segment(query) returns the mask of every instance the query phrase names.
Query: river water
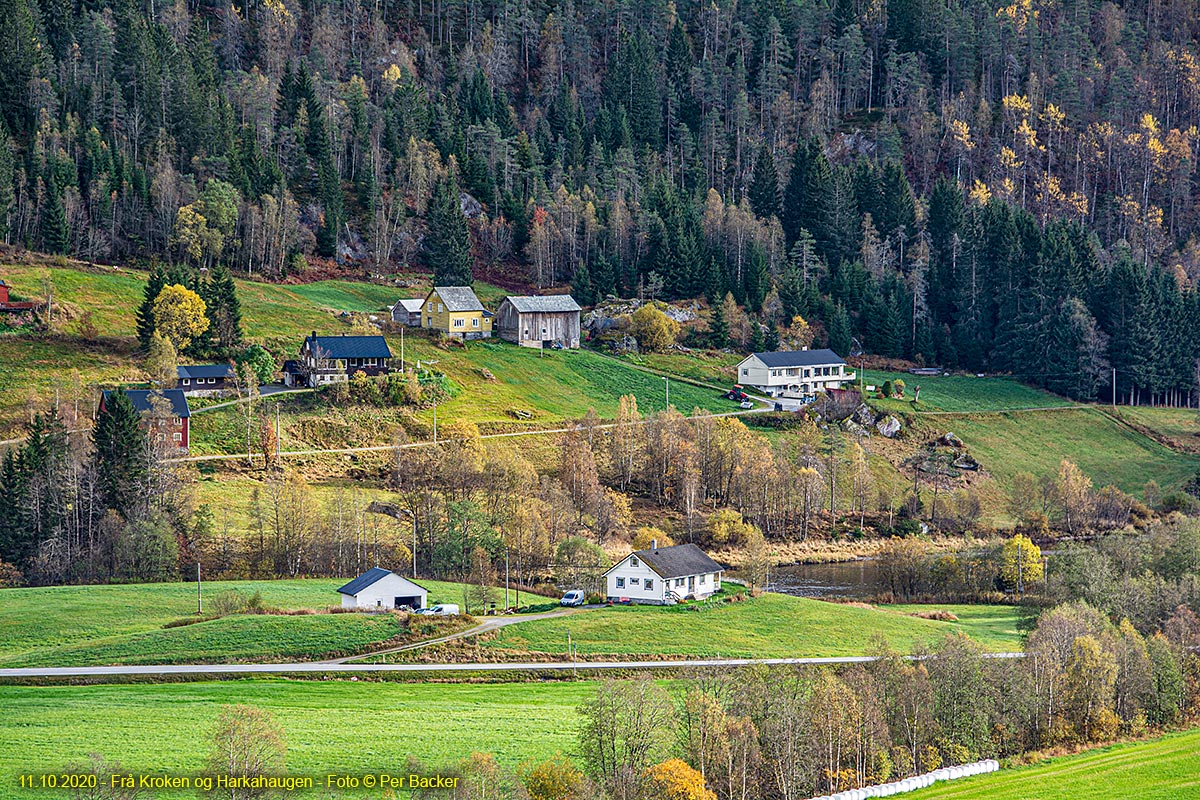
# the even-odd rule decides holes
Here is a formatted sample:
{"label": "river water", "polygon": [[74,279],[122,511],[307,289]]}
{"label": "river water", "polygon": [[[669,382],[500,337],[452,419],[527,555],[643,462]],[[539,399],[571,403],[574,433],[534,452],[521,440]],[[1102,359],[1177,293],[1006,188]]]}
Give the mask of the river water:
{"label": "river water", "polygon": [[[772,567],[769,578],[769,591],[810,598],[837,598],[860,599],[870,597],[875,591],[878,566],[874,560],[861,559],[853,561],[813,564],[800,564]],[[739,577],[735,571],[730,577]]]}

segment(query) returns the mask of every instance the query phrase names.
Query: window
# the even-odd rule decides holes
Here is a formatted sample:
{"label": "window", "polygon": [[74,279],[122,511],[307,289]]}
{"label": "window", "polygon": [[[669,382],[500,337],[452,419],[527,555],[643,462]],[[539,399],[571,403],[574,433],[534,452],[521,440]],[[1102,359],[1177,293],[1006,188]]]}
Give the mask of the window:
{"label": "window", "polygon": [[480,326],[480,322],[479,318],[474,318],[473,317],[472,322],[473,327],[477,328]]}
{"label": "window", "polygon": [[654,583],[653,579],[647,578],[644,583],[644,587],[646,591],[652,591],[654,587]]}
{"label": "window", "polygon": [[743,368],[742,371],[742,375],[744,376],[748,376],[749,374],[749,369],[747,368]]}
{"label": "window", "polygon": [[438,303],[438,313],[444,313],[444,307],[442,303]]}
{"label": "window", "polygon": [[628,580],[631,586],[640,585],[640,578],[636,577],[632,577]]}
{"label": "window", "polygon": [[677,578],[675,581],[675,586],[678,587],[682,587],[684,583],[684,579],[682,578]]}
{"label": "window", "polygon": [[703,574],[700,576],[699,583],[702,585],[707,583],[708,575],[709,574]]}
{"label": "window", "polygon": [[180,432],[175,432],[173,435],[173,440],[176,441],[182,441],[182,433]]}
{"label": "window", "polygon": [[454,319],[453,323],[453,327],[458,328],[464,327],[465,321],[459,317],[458,319]]}
{"label": "window", "polygon": [[621,577],[616,577],[616,588],[625,588],[625,578]]}
{"label": "window", "polygon": [[637,556],[631,556],[630,561],[630,567],[639,567],[639,562]]}

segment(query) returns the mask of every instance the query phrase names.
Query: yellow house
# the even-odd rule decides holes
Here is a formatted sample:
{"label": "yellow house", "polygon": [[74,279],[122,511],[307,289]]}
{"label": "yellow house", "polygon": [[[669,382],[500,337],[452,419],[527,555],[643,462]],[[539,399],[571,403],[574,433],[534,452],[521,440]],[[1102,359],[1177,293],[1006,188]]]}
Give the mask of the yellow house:
{"label": "yellow house", "polygon": [[421,327],[440,331],[446,336],[463,339],[491,338],[492,334],[493,314],[485,309],[470,287],[434,287],[425,300],[421,309]]}

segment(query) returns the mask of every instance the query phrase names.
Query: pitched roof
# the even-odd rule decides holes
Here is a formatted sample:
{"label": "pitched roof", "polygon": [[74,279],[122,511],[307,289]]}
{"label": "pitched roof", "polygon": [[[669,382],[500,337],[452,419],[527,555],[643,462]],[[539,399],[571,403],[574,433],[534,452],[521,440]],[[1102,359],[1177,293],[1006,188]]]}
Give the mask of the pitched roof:
{"label": "pitched roof", "polygon": [[[354,596],[385,577],[395,575],[389,570],[376,567],[369,570],[341,587],[337,590],[339,593]],[[413,581],[396,575],[402,581],[425,591],[423,587]]]}
{"label": "pitched roof", "polygon": [[359,358],[391,358],[392,354],[383,336],[321,336],[309,335],[304,342],[319,350],[324,358],[338,359]]}
{"label": "pitched roof", "polygon": [[693,544],[682,544],[668,547],[635,551],[632,555],[636,556],[660,577],[666,579],[723,571],[723,567],[712,559],[700,548]]}
{"label": "pitched roof", "polygon": [[232,366],[227,363],[222,364],[182,365],[177,366],[177,377],[181,379],[186,378],[194,379],[201,378],[231,378],[234,374]]}
{"label": "pitched roof", "polygon": [[510,296],[505,299],[520,313],[529,313],[540,312],[544,313],[565,312],[579,312],[581,308],[571,295],[560,294],[558,295],[530,296]]}
{"label": "pitched roof", "polygon": [[[123,390],[139,413],[146,413],[155,411],[155,401],[165,401],[168,405],[173,416],[184,418],[190,417],[190,410],[187,399],[182,390],[176,389],[164,389],[160,390]],[[105,398],[110,397],[114,390],[105,390],[103,394]]]}
{"label": "pitched roof", "polygon": [[770,368],[815,366],[845,364],[846,362],[833,351],[828,349],[766,352],[753,353],[752,355]]}
{"label": "pitched roof", "polygon": [[401,299],[393,306],[393,310],[397,305],[410,312],[419,312],[424,303],[424,298],[412,298],[410,299]]}
{"label": "pitched roof", "polygon": [[432,292],[436,292],[447,310],[451,312],[482,311],[484,308],[471,287],[462,286],[458,287],[442,287],[434,286]]}
{"label": "pitched roof", "polygon": [[387,576],[393,574],[391,571],[376,567],[371,569],[339,588],[337,591],[342,594],[355,595],[364,589],[370,586]]}

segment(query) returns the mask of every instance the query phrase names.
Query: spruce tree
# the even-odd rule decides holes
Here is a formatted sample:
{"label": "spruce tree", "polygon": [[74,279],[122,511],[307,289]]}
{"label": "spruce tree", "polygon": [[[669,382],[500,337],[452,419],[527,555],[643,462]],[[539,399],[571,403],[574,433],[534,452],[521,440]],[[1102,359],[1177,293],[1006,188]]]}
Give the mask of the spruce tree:
{"label": "spruce tree", "polygon": [[14,161],[7,127],[0,115],[0,242],[7,242],[9,234],[9,216],[14,200],[14,189],[13,185],[14,169]]}
{"label": "spruce tree", "polygon": [[471,252],[470,234],[466,219],[461,210],[458,191],[454,175],[449,175],[435,185],[429,204],[426,218],[428,230],[423,242],[425,264],[433,271],[435,286],[469,286],[472,282],[473,258]]}
{"label": "spruce tree", "polygon": [[222,265],[214,269],[210,283],[207,312],[210,320],[210,329],[214,331],[217,337],[218,343],[222,350],[227,351],[240,345],[243,338],[240,303],[237,294],[236,285],[228,268]]}
{"label": "spruce tree", "polygon": [[709,341],[712,348],[723,349],[729,345],[729,324],[726,318],[722,302],[712,303],[712,308],[709,323]]}
{"label": "spruce tree", "polygon": [[94,460],[101,500],[105,507],[115,510],[128,520],[141,500],[148,471],[146,461],[147,437],[133,403],[123,391],[115,390],[106,393],[93,430]]}
{"label": "spruce tree", "polygon": [[46,186],[46,194],[41,213],[41,229],[42,247],[47,252],[57,254],[66,254],[70,238],[68,224],[59,189],[55,176],[51,173]]}
{"label": "spruce tree", "polygon": [[828,324],[828,345],[834,352],[844,356],[849,354],[852,344],[852,339],[849,316],[844,306],[839,303],[832,310]]}
{"label": "spruce tree", "polygon": [[142,349],[148,348],[153,334],[155,330],[154,303],[167,282],[166,274],[160,262],[155,262],[151,270],[148,281],[144,289],[143,300],[137,311],[136,324],[137,336]]}
{"label": "spruce tree", "polygon": [[764,142],[755,161],[751,185],[748,192],[748,199],[752,209],[757,216],[766,219],[780,214],[782,198],[779,181],[771,148]]}

